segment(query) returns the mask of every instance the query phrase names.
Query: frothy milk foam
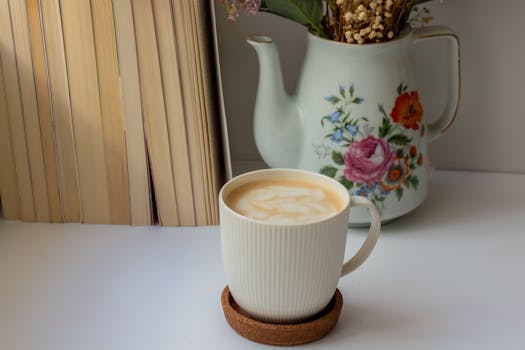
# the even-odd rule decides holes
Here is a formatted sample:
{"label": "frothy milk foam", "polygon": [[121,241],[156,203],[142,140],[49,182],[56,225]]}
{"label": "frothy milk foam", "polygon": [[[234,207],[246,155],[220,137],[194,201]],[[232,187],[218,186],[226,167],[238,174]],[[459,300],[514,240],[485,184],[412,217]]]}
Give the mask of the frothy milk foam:
{"label": "frothy milk foam", "polygon": [[256,220],[273,223],[286,224],[301,224],[315,222],[331,216],[341,210],[342,201],[335,191],[322,184],[302,179],[277,178],[273,179],[256,180],[242,185],[231,192],[225,200],[226,204],[237,213]]}

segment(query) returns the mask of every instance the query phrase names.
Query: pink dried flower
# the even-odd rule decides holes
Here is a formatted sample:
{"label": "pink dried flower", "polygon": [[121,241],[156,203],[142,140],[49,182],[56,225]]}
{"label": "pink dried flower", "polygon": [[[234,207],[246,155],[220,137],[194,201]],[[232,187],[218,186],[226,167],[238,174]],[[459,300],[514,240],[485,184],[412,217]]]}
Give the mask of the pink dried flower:
{"label": "pink dried flower", "polygon": [[261,0],[219,0],[226,6],[228,17],[228,19],[232,21],[236,20],[239,16],[239,11],[241,4],[246,11],[248,15],[255,15],[259,9],[261,4]]}
{"label": "pink dried flower", "polygon": [[221,3],[225,5],[226,7],[227,12],[228,16],[228,20],[233,21],[238,17],[239,17],[239,2],[236,0],[221,0]]}
{"label": "pink dried flower", "polygon": [[255,15],[258,11],[260,7],[261,3],[261,0],[245,0],[245,1],[241,1],[241,3],[243,2],[243,5],[246,11],[249,15]]}

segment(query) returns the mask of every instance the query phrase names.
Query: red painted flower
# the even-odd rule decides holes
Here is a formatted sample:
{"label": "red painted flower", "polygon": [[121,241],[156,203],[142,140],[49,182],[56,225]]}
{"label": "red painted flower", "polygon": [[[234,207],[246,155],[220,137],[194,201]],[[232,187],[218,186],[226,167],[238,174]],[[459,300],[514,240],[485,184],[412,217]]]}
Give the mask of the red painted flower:
{"label": "red painted flower", "polygon": [[411,146],[409,150],[409,153],[411,157],[414,157],[416,155],[417,151],[416,147],[415,146]]}
{"label": "red painted flower", "polygon": [[395,102],[395,104],[390,114],[394,122],[402,124],[405,128],[416,130],[419,128],[419,123],[421,122],[423,114],[423,109],[419,101],[419,96],[417,91],[413,91],[411,92],[406,92],[398,96]]}
{"label": "red painted flower", "polygon": [[420,167],[423,163],[423,156],[424,155],[420,154],[417,160],[417,163]]}

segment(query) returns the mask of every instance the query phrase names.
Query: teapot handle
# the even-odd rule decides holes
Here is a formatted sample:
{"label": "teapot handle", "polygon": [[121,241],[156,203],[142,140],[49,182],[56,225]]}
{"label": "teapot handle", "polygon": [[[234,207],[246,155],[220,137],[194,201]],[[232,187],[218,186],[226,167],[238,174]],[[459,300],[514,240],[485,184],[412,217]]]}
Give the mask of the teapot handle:
{"label": "teapot handle", "polygon": [[449,39],[449,58],[450,66],[448,76],[448,92],[445,109],[438,119],[428,126],[428,140],[431,142],[438,138],[445,132],[446,132],[453,122],[457,113],[460,96],[460,47],[458,35],[450,28],[443,26],[431,26],[413,29],[414,37],[413,41],[428,39],[443,38]]}

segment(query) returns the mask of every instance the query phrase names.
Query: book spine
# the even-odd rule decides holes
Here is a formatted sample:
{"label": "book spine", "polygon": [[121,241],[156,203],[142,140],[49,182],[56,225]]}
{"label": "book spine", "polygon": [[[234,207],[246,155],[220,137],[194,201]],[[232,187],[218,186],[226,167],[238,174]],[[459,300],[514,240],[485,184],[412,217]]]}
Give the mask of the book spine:
{"label": "book spine", "polygon": [[41,11],[45,48],[45,53],[47,60],[48,85],[51,97],[51,108],[54,126],[57,165],[62,218],[66,222],[81,222],[81,208],[78,172],[76,161],[75,143],[73,135],[69,89],[65,55],[60,7],[59,0],[39,1]]}
{"label": "book spine", "polygon": [[150,1],[132,0],[135,23],[135,28],[139,67],[140,82],[146,140],[150,162],[159,220],[162,225],[179,226],[178,210],[175,193],[172,164],[169,144],[169,140],[162,86],[162,83],[152,5]]}
{"label": "book spine", "polygon": [[121,85],[121,89],[126,135],[126,146],[128,163],[129,183],[130,189],[131,221],[133,225],[149,225],[152,221],[152,207],[150,189],[149,171],[146,150],[141,101],[140,88],[134,25],[131,0],[113,0],[116,33]]}
{"label": "book spine", "polygon": [[128,171],[124,124],[118,67],[118,63],[112,2],[111,0],[91,0],[92,10],[98,73],[105,156],[106,172],[108,187],[110,216],[112,224],[131,224],[131,215]]}
{"label": "book spine", "polygon": [[10,130],[8,110],[5,89],[3,73],[0,68],[0,170],[0,199],[4,218],[11,220],[20,219],[20,199],[18,191],[18,185],[12,141]]}
{"label": "book spine", "polygon": [[35,210],[35,217],[36,221],[44,222],[50,221],[49,208],[49,204],[47,192],[47,180],[44,162],[42,144],[34,78],[31,52],[30,39],[26,6],[24,1],[9,1],[12,23],[12,30],[15,46],[15,51],[17,63],[19,84],[22,104],[22,109],[25,126],[25,137],[27,146]]}
{"label": "book spine", "polygon": [[82,223],[110,223],[110,218],[107,175],[105,167],[104,142],[96,60],[96,55],[91,10],[89,0],[79,0],[75,1],[60,1],[69,84],[69,88],[79,179],[82,208]]}
{"label": "book spine", "polygon": [[36,217],[35,212],[31,175],[28,153],[28,147],[26,141],[26,136],[18,76],[18,70],[15,53],[9,5],[7,1],[0,1],[0,33],[4,33],[0,37],[0,55],[6,92],[7,106],[8,110],[10,131],[13,148],[17,180],[18,180],[18,191],[20,198],[20,216],[23,221],[34,221]]}
{"label": "book spine", "polygon": [[211,181],[209,190],[210,198],[210,206],[212,215],[210,224],[215,225],[219,224],[218,211],[218,195],[220,188],[224,183],[226,178],[225,163],[222,150],[220,127],[220,115],[219,111],[217,86],[214,61],[212,19],[210,4],[207,0],[199,0],[194,2],[195,6],[195,17],[200,56],[201,68],[200,70],[203,87],[204,104],[206,113],[207,126],[205,135],[208,139],[209,147],[209,151],[210,177]]}
{"label": "book spine", "polygon": [[170,143],[175,190],[178,203],[184,203],[184,205],[178,205],[180,226],[192,226],[196,224],[190,167],[185,118],[180,81],[178,60],[175,42],[172,12],[170,0],[152,0],[153,5],[161,69],[165,104]]}
{"label": "book spine", "polygon": [[33,59],[33,70],[36,88],[36,92],[40,130],[47,183],[47,192],[49,204],[49,218],[51,222],[62,222],[62,214],[60,204],[55,142],[53,120],[51,112],[50,99],[46,64],[42,28],[38,0],[26,0],[27,13],[31,40],[31,51]]}
{"label": "book spine", "polygon": [[188,3],[189,7],[189,14],[188,19],[189,33],[193,33],[194,39],[190,44],[191,54],[194,58],[191,62],[195,89],[194,94],[198,97],[196,106],[200,119],[199,136],[202,148],[201,152],[202,162],[202,166],[204,170],[204,176],[203,180],[206,212],[206,224],[209,225],[214,221],[213,208],[213,204],[214,200],[211,189],[212,176],[211,163],[211,154],[209,140],[209,132],[211,125],[208,124],[208,120],[202,74],[203,64],[199,42],[203,39],[199,37],[196,19],[196,5],[198,0]]}
{"label": "book spine", "polygon": [[184,1],[173,1],[173,14],[175,26],[177,49],[179,53],[179,59],[182,85],[186,119],[188,134],[188,143],[194,200],[195,206],[196,224],[200,226],[209,224],[209,216],[205,191],[206,185],[206,177],[205,158],[203,142],[201,135],[203,128],[201,120],[201,115],[197,105],[199,97],[196,93],[197,91],[197,84],[193,73],[195,68],[193,65],[194,55],[191,47],[193,34],[188,22],[191,15],[189,2]]}
{"label": "book spine", "polygon": [[222,82],[220,59],[218,41],[215,5],[215,0],[209,0],[210,11],[211,19],[210,24],[212,28],[213,47],[215,63],[216,76],[216,87],[220,116],[220,138],[222,142],[222,157],[225,175],[225,181],[229,180],[233,177],[232,170],[232,164],[230,150],[228,130],[226,115]]}

